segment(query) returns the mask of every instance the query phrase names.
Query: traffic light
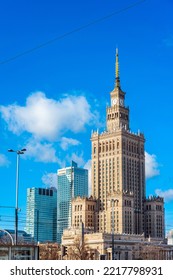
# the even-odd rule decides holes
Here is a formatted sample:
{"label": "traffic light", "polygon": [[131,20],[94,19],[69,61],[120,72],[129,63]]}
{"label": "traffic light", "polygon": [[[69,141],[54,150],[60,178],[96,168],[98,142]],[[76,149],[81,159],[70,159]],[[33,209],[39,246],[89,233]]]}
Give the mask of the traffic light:
{"label": "traffic light", "polygon": [[62,244],[61,251],[62,253],[62,257],[66,255],[67,255],[67,247],[63,245]]}
{"label": "traffic light", "polygon": [[101,254],[100,256],[100,260],[106,260],[106,255],[105,254]]}

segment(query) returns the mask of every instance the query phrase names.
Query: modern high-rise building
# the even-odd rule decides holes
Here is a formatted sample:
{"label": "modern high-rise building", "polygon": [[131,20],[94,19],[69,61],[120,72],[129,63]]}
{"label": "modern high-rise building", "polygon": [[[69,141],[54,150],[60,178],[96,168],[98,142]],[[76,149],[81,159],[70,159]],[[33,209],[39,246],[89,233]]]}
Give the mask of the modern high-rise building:
{"label": "modern high-rise building", "polygon": [[57,173],[58,177],[57,199],[57,239],[58,243],[61,243],[61,237],[63,233],[63,230],[70,227],[71,226],[72,212],[72,199],[78,196],[84,197],[88,196],[88,170],[81,168],[78,167],[76,163],[72,161],[72,165],[69,167],[61,169],[59,169]]}
{"label": "modern high-rise building", "polygon": [[138,131],[138,133],[134,133],[130,131],[129,109],[125,104],[125,93],[121,88],[119,74],[118,50],[116,53],[116,73],[114,89],[110,93],[110,101],[111,105],[106,109],[106,119],[107,129],[103,133],[93,132],[91,137],[92,147],[92,196],[97,199],[97,231],[110,233],[114,230],[114,233],[141,234],[144,232],[144,209],[145,187],[145,166],[144,143],[145,142],[144,135]]}
{"label": "modern high-rise building", "polygon": [[26,232],[31,235],[34,239],[34,241],[45,242],[49,241],[50,242],[56,242],[57,214],[57,190],[54,188],[44,189],[46,188],[36,188],[32,187],[34,188],[28,188],[27,191],[27,202],[26,225]]}

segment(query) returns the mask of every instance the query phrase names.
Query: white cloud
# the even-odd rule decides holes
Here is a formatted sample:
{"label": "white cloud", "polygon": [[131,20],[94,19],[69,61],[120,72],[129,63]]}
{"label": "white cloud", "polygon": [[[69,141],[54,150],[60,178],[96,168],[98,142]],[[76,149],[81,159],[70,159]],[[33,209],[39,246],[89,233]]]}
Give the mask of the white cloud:
{"label": "white cloud", "polygon": [[25,153],[25,157],[30,157],[35,159],[35,161],[40,162],[48,163],[49,162],[59,162],[58,158],[56,156],[56,151],[52,144],[48,143],[41,143],[37,141],[34,139],[30,139],[26,146],[27,152]]}
{"label": "white cloud", "polygon": [[160,174],[160,172],[158,168],[159,167],[158,163],[156,159],[156,155],[147,153],[146,151],[145,154],[145,171],[146,179],[151,178]]}
{"label": "white cloud", "polygon": [[173,189],[170,189],[162,191],[161,189],[156,189],[155,191],[156,195],[163,197],[164,197],[165,202],[172,201],[173,201]]}
{"label": "white cloud", "polygon": [[42,181],[46,188],[47,187],[53,187],[57,188],[57,174],[55,173],[47,173],[43,175],[41,179],[42,179]]}
{"label": "white cloud", "polygon": [[89,189],[88,194],[91,195],[91,187],[92,189],[91,182],[91,160],[88,160],[84,166],[85,167],[83,168],[88,170],[88,191]]}
{"label": "white cloud", "polygon": [[70,146],[76,146],[80,144],[81,144],[78,140],[70,138],[62,137],[61,140],[61,144],[60,145],[63,150],[67,150]]}
{"label": "white cloud", "polygon": [[36,138],[51,141],[57,140],[61,133],[68,130],[75,133],[84,130],[85,126],[96,120],[97,116],[93,114],[90,109],[90,106],[85,97],[81,95],[79,96],[66,95],[63,99],[57,100],[47,98],[43,92],[37,92],[30,95],[26,100],[26,106],[21,106],[16,104],[12,104],[7,106],[0,106],[0,110],[2,117],[8,125],[8,129],[15,134],[19,135],[24,132],[27,132],[31,134]]}
{"label": "white cloud", "polygon": [[2,154],[0,154],[0,166],[4,166],[8,167],[10,163],[6,156]]}

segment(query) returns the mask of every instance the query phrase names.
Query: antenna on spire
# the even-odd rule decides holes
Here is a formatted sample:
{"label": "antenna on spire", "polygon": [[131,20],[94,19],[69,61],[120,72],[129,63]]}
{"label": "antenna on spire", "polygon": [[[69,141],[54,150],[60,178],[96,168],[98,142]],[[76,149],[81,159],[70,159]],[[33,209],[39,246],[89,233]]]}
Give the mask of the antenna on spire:
{"label": "antenna on spire", "polygon": [[115,74],[115,87],[120,87],[119,71],[119,65],[118,52],[118,48],[116,48],[116,59]]}

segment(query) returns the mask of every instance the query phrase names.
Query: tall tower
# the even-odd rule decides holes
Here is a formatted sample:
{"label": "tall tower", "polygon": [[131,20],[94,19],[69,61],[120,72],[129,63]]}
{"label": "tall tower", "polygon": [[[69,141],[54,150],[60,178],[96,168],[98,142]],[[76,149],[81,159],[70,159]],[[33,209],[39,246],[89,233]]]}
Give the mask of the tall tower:
{"label": "tall tower", "polygon": [[92,147],[92,195],[97,201],[97,230],[103,232],[113,233],[142,234],[144,230],[144,210],[145,186],[145,176],[144,135],[139,132],[136,134],[131,132],[129,128],[129,108],[125,106],[125,92],[122,91],[120,84],[119,69],[118,50],[116,50],[115,85],[113,91],[110,92],[111,107],[107,107],[106,114],[106,130],[100,134],[98,132],[93,132],[91,137]]}
{"label": "tall tower", "polygon": [[76,163],[72,161],[72,165],[69,167],[61,169],[59,169],[57,174],[58,176],[57,200],[57,242],[61,244],[61,239],[63,232],[63,230],[68,228],[71,227],[72,217],[72,199],[78,196],[84,197],[82,196],[88,196],[88,170],[81,168],[78,167]]}

